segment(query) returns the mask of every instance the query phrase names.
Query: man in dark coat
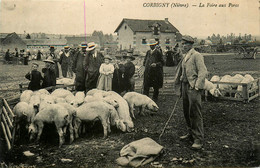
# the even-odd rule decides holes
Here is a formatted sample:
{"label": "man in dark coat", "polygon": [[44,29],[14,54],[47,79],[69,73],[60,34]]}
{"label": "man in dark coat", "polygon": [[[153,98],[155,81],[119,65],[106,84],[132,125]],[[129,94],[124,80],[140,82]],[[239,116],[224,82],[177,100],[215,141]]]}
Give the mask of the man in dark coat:
{"label": "man in dark coat", "polygon": [[56,78],[59,78],[59,74],[58,61],[57,55],[54,53],[55,49],[54,46],[50,46],[50,55],[53,59],[55,67],[55,72]]}
{"label": "man in dark coat", "polygon": [[24,55],[24,65],[28,65],[29,58],[31,55],[30,51],[28,49],[27,51]]}
{"label": "man in dark coat", "polygon": [[163,65],[164,63],[162,53],[160,50],[156,49],[156,44],[157,46],[158,42],[154,40],[151,40],[149,46],[150,44],[150,50],[147,51],[143,64],[145,67],[144,75],[143,88],[143,94],[149,96],[149,91],[151,86],[154,89],[153,98],[156,102],[157,101],[159,93],[159,88],[162,88],[163,84]]}
{"label": "man in dark coat", "polygon": [[94,88],[96,88],[99,75],[99,69],[101,65],[103,62],[103,54],[99,52],[95,49],[97,46],[98,45],[93,42],[92,42],[88,44],[88,48],[85,50],[88,51],[87,58],[85,63],[87,72],[85,85],[86,89],[86,92]]}
{"label": "man in dark coat", "polygon": [[9,49],[8,49],[5,54],[5,60],[8,64],[9,62],[10,60],[11,62],[10,55]]}
{"label": "man in dark coat", "polygon": [[167,50],[165,56],[166,54],[166,66],[170,67],[175,65],[174,64],[173,52],[168,45],[166,48]]}
{"label": "man in dark coat", "polygon": [[41,60],[42,55],[43,55],[39,49],[37,55],[37,60]]}
{"label": "man in dark coat", "polygon": [[124,76],[125,86],[125,90],[126,92],[130,91],[134,91],[135,82],[134,79],[135,69],[135,65],[130,61],[132,61],[136,58],[134,57],[133,56],[131,52],[128,52],[126,57],[125,55],[123,58],[126,59],[126,63],[124,64],[125,70]]}
{"label": "man in dark coat", "polygon": [[44,88],[51,86],[56,86],[56,79],[55,66],[55,62],[54,62],[52,57],[50,55],[45,61],[44,59],[45,65],[45,66],[42,70],[43,74],[44,72],[44,77],[42,85],[43,89]]}
{"label": "man in dark coat", "polygon": [[112,82],[112,90],[118,93],[119,94],[124,91],[124,87],[125,88],[123,75],[125,71],[125,68],[121,61],[122,57],[120,56],[116,56],[116,61],[114,65],[114,70]]}
{"label": "man in dark coat", "polygon": [[43,81],[43,78],[41,74],[37,69],[39,65],[35,63],[33,63],[32,66],[32,71],[28,72],[25,76],[25,79],[26,77],[29,81],[30,79],[30,82],[28,86],[28,89],[33,91],[41,89],[41,81]]}
{"label": "man in dark coat", "polygon": [[19,57],[19,53],[17,48],[15,48],[15,57]]}
{"label": "man in dark coat", "polygon": [[72,59],[70,54],[69,47],[67,46],[64,47],[64,53],[63,51],[60,57],[59,62],[61,66],[62,74],[63,77],[67,77],[68,70],[70,65],[70,61],[71,63],[70,59]]}
{"label": "man in dark coat", "polygon": [[86,47],[87,49],[87,44],[82,44],[81,46],[82,50],[80,51],[76,51],[73,57],[74,57],[73,65],[72,66],[72,70],[76,75],[75,82],[75,86],[77,91],[85,91],[85,84],[86,72],[85,61],[87,56]]}

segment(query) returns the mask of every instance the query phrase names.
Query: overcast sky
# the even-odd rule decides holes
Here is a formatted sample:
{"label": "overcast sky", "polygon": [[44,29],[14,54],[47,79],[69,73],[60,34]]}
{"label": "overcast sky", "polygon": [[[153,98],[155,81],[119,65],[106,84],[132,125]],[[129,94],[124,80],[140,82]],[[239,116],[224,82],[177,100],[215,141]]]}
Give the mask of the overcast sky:
{"label": "overcast sky", "polygon": [[[212,33],[224,35],[234,32],[237,36],[240,33],[245,34],[260,35],[260,17],[259,0],[85,0],[86,30],[84,26],[84,0],[0,0],[0,33],[8,33],[13,32],[24,33],[25,30],[28,33],[39,32],[59,34],[84,34],[85,30],[89,34],[96,30],[101,30],[105,33],[113,33],[123,18],[146,19],[160,19],[169,18],[169,21],[183,34],[188,34],[194,36],[204,36],[211,35]],[[173,3],[189,3],[189,8],[181,8],[143,7],[143,4],[148,2]],[[208,2],[214,2],[218,4],[225,3],[234,3],[239,4],[239,7],[234,8],[226,7],[222,8],[208,7],[201,8],[197,7],[193,7],[190,5],[199,5],[200,2],[205,4]]]}

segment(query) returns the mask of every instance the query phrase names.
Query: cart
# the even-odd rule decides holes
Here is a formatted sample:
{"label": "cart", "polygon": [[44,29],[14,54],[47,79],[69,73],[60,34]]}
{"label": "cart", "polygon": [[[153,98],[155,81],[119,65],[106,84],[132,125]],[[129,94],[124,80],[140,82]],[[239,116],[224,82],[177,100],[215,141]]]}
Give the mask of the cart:
{"label": "cart", "polygon": [[242,56],[242,58],[256,59],[256,55],[258,54],[258,47],[254,45],[246,44],[240,44],[238,45],[234,45],[235,50],[235,54],[239,56]]}

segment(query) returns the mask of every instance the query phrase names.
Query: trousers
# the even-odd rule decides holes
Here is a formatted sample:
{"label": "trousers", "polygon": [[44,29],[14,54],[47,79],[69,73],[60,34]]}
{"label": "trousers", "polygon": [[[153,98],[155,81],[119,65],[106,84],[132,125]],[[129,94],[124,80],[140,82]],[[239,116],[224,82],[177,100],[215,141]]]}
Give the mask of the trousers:
{"label": "trousers", "polygon": [[[154,91],[153,95],[153,99],[158,99],[159,92],[159,88],[155,87],[153,87]],[[150,87],[146,87],[144,86],[143,90],[143,94],[148,96],[149,98],[149,95]]]}
{"label": "trousers", "polygon": [[203,141],[204,137],[203,119],[201,111],[201,91],[199,90],[195,90],[195,89],[190,87],[189,83],[183,82],[182,85],[182,90],[183,106],[183,110],[185,119],[187,124],[188,130],[194,140],[195,141],[200,140],[198,141]]}

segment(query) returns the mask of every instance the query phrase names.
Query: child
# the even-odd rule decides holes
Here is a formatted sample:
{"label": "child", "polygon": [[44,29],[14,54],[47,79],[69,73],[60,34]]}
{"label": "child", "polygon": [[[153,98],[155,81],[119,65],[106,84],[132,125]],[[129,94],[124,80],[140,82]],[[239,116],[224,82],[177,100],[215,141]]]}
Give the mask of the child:
{"label": "child", "polygon": [[102,63],[99,69],[100,74],[97,85],[97,89],[108,91],[111,91],[112,89],[112,81],[114,70],[114,65],[109,62],[113,59],[109,56],[107,54],[104,58],[104,63]]}
{"label": "child", "polygon": [[45,65],[45,66],[42,70],[43,74],[44,72],[44,77],[42,87],[45,88],[51,86],[55,86],[56,84],[55,62],[54,62],[52,57],[50,55],[45,61],[44,59]]}
{"label": "child", "polygon": [[25,75],[25,79],[26,77],[29,81],[30,79],[30,82],[28,86],[28,89],[33,91],[41,89],[41,82],[43,79],[43,78],[40,72],[37,70],[39,66],[37,63],[32,63],[32,70]]}

